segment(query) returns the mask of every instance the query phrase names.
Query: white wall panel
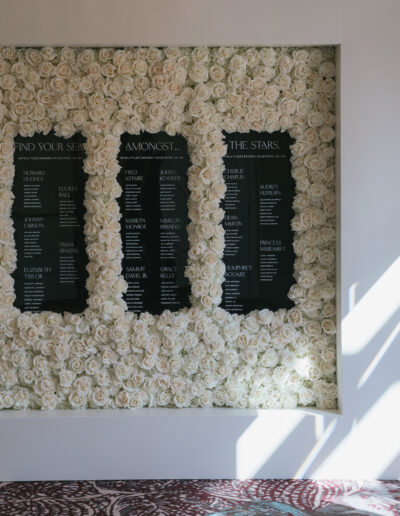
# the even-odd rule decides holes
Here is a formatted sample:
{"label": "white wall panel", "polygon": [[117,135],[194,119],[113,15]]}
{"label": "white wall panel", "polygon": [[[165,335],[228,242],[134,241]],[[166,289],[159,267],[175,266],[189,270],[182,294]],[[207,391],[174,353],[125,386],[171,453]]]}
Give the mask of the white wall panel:
{"label": "white wall panel", "polygon": [[267,40],[270,45],[290,45],[335,43],[339,42],[339,6],[337,0],[145,0],[34,0],[2,1],[0,23],[1,43],[18,46],[67,45],[121,46],[144,45],[155,46],[172,45],[264,45]]}
{"label": "white wall panel", "polygon": [[65,1],[45,0],[10,2],[0,2],[0,43],[20,45],[64,44],[79,45],[198,45],[234,44],[239,45],[340,44],[340,76],[341,272],[340,283],[343,357],[342,361],[343,415],[320,415],[299,411],[239,412],[235,410],[142,410],[135,412],[26,413],[0,413],[0,480],[142,478],[223,478],[239,476],[265,478],[313,477],[318,478],[398,478],[400,469],[400,373],[400,297],[398,293],[400,281],[400,169],[399,165],[400,75],[400,3],[396,0],[262,0],[177,1]]}

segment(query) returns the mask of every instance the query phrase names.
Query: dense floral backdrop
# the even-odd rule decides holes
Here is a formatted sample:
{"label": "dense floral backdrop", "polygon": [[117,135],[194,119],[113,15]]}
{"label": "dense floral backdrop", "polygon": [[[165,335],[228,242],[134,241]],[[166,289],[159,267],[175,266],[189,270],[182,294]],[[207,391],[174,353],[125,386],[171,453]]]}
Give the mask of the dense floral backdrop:
{"label": "dense floral backdrop", "polygon": [[[30,49],[0,48],[0,408],[23,408],[140,407],[144,406],[293,408],[299,405],[328,409],[336,407],[335,328],[335,180],[334,168],[335,56],[333,48],[168,48],[89,49],[55,48]],[[22,313],[14,306],[13,272],[17,259],[12,224],[13,140],[16,134],[31,136],[36,132],[47,134],[53,128],[58,136],[68,138],[78,131],[86,137],[84,170],[87,174],[85,236],[89,260],[88,307],[82,314]],[[224,249],[223,211],[219,204],[225,193],[223,158],[226,152],[222,132],[288,131],[295,142],[292,146],[292,174],[296,183],[293,221],[295,261],[294,282],[288,295],[296,305],[291,310],[262,310],[243,315],[232,315],[220,307],[225,268],[222,258]],[[122,193],[116,177],[120,169],[117,159],[122,132],[137,134],[142,131],[181,134],[187,139],[191,163],[188,173],[190,222],[188,232],[190,245],[186,274],[191,283],[191,308],[159,315],[129,313],[122,297],[128,286],[121,274],[120,214],[117,199]]]}

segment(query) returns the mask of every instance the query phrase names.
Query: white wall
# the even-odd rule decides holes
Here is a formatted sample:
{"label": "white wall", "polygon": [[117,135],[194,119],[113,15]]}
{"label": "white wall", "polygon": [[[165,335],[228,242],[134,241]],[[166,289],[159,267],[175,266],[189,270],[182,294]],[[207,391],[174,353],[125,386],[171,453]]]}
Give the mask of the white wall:
{"label": "white wall", "polygon": [[[223,478],[230,477],[287,478],[291,477],[340,478],[398,478],[400,473],[400,341],[400,229],[400,172],[399,168],[400,72],[400,2],[393,0],[204,0],[153,0],[109,2],[105,0],[65,1],[43,0],[14,2],[3,0],[0,4],[0,44],[64,44],[112,45],[163,44],[195,45],[234,44],[241,45],[340,44],[341,78],[341,262],[343,415],[316,415],[309,411],[270,411],[257,415],[256,411],[192,410],[161,410],[145,409],[137,412],[41,413],[0,413],[0,480],[135,478]],[[43,25],[34,19],[41,11],[47,16]]]}

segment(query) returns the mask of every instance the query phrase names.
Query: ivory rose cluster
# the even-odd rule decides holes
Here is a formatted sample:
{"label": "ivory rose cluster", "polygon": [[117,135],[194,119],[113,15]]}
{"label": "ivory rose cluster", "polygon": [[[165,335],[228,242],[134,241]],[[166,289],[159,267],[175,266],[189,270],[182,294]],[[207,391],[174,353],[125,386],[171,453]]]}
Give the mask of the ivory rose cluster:
{"label": "ivory rose cluster", "polygon": [[[75,48],[0,48],[0,408],[132,408],[148,406],[292,408],[298,406],[314,406],[324,409],[335,408],[337,396],[335,342],[335,182],[334,165],[335,79],[334,50],[330,48],[175,48],[77,49]],[[66,139],[79,131],[85,138],[84,170],[88,174],[85,197],[85,235],[88,258],[87,307],[83,314],[23,313],[13,306],[16,257],[12,220],[13,140],[16,135],[31,136],[37,132],[46,134],[51,130]],[[292,310],[256,310],[246,315],[230,314],[220,307],[225,270],[222,200],[226,191],[223,174],[226,149],[223,133],[252,131],[287,131],[295,141],[291,148],[292,175],[296,183],[293,224],[295,256],[294,281],[288,296],[295,302]],[[128,286],[121,273],[120,213],[117,198],[122,194],[117,178],[120,168],[117,158],[122,133],[138,134],[143,131],[183,135],[187,140],[191,163],[188,173],[189,250],[186,274],[191,284],[191,307],[172,313],[167,310],[160,315],[128,313],[123,297]]]}

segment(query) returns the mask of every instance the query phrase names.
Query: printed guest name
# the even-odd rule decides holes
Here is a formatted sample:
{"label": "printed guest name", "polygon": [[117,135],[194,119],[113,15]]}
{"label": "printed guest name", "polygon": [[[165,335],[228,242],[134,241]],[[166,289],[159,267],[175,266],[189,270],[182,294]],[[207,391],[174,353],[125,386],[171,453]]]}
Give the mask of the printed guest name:
{"label": "printed guest name", "polygon": [[180,229],[181,226],[179,218],[161,218],[160,221],[160,229],[165,229],[163,230],[170,229]]}
{"label": "printed guest name", "polygon": [[127,266],[126,268],[126,272],[125,277],[128,281],[128,279],[134,280],[135,278],[136,280],[141,279],[145,279],[147,278],[147,274],[145,270],[145,266]]}
{"label": "printed guest name", "polygon": [[32,228],[40,229],[44,228],[44,217],[25,217],[24,220],[24,225],[23,225],[25,229],[34,229]]}
{"label": "printed guest name", "polygon": [[160,267],[160,278],[163,279],[174,279],[176,275],[176,267],[172,266],[164,266]]}
{"label": "printed guest name", "polygon": [[43,182],[44,180],[44,176],[46,175],[46,171],[38,170],[24,170],[23,173],[23,182]]}
{"label": "printed guest name", "polygon": [[282,252],[286,250],[286,246],[282,245],[282,241],[278,240],[260,240],[260,251],[269,252]]}
{"label": "printed guest name", "polygon": [[226,278],[243,278],[245,277],[247,273],[251,272],[253,266],[251,265],[228,265],[226,268],[226,272],[225,274]]}
{"label": "printed guest name", "polygon": [[131,229],[142,230],[146,229],[147,224],[146,223],[146,219],[144,218],[127,218],[125,221],[125,229]]}
{"label": "printed guest name", "polygon": [[52,269],[51,267],[43,266],[41,267],[24,267],[24,278],[27,279],[43,279],[43,274],[46,273],[50,273]]}
{"label": "printed guest name", "polygon": [[59,250],[60,254],[77,254],[79,251],[75,246],[73,242],[64,241],[60,241],[62,242],[59,242]]}

